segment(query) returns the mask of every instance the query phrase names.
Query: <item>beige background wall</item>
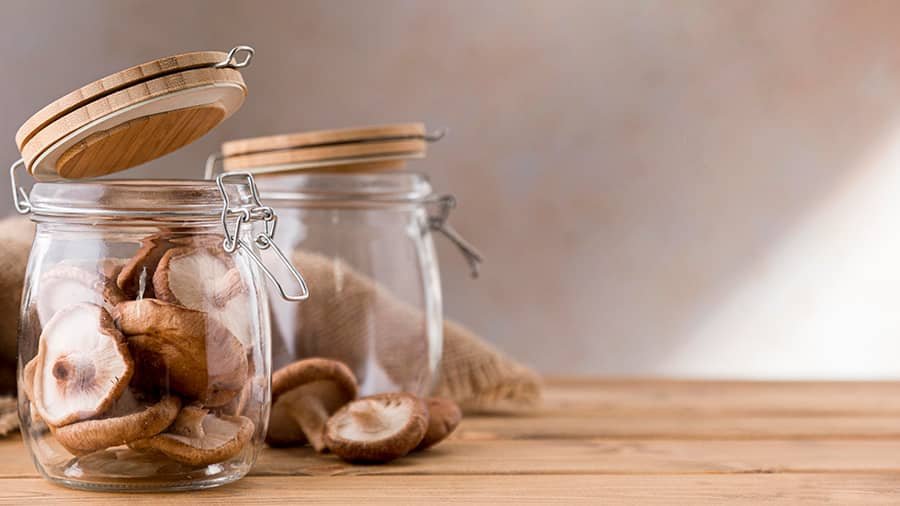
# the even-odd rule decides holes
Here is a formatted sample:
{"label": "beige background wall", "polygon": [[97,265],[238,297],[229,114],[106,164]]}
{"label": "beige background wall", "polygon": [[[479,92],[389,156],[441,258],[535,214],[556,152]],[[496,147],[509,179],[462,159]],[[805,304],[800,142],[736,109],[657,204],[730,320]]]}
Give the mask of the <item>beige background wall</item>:
{"label": "beige background wall", "polygon": [[[4,75],[0,83],[0,160],[14,160],[13,132],[33,111],[73,88],[134,63],[177,52],[252,43],[259,55],[245,75],[252,92],[243,110],[214,133],[186,150],[139,170],[134,175],[200,175],[201,160],[222,140],[241,136],[418,119],[452,131],[417,168],[429,171],[438,189],[456,193],[462,202],[453,223],[488,256],[482,280],[468,281],[464,263],[446,243],[440,246],[447,310],[508,351],[546,372],[771,377],[900,377],[900,47],[900,2],[758,1],[428,2],[112,1],[5,1],[0,7]],[[0,199],[8,203],[8,187],[0,184]]]}

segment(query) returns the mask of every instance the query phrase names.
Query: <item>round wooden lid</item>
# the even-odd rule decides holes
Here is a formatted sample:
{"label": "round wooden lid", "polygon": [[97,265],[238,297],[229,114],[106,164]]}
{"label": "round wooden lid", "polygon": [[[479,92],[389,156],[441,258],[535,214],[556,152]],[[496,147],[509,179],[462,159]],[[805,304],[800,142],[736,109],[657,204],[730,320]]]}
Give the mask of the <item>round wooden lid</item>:
{"label": "round wooden lid", "polygon": [[247,90],[238,68],[245,66],[250,58],[236,63],[233,52],[228,54],[221,52],[198,52],[160,59],[137,66],[99,80],[69,94],[44,108],[29,119],[20,129],[16,137],[25,165],[37,180],[72,179],[95,177],[120,171],[162,156],[188,144],[202,136],[236,111],[243,103]]}
{"label": "round wooden lid", "polygon": [[425,157],[428,142],[440,138],[428,135],[423,123],[407,123],[287,134],[230,141],[222,145],[224,171],[248,171],[260,174],[300,170],[335,171],[366,171],[403,169],[406,160]]}

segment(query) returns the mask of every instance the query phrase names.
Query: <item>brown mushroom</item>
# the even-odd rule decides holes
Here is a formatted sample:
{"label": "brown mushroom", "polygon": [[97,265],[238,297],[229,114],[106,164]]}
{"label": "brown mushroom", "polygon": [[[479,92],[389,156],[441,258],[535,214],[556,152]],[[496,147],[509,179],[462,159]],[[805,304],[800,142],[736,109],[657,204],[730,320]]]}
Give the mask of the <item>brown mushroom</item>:
{"label": "brown mushroom", "polygon": [[155,299],[145,299],[137,301],[127,301],[116,306],[116,322],[126,335],[129,348],[138,361],[138,379],[144,383],[149,380],[161,387],[166,387],[209,406],[219,406],[227,403],[241,391],[248,376],[248,362],[243,346],[232,334],[205,313]]}
{"label": "brown mushroom", "polygon": [[272,377],[272,406],[266,441],[272,446],[284,446],[298,444],[308,441],[318,453],[326,449],[323,439],[324,426],[330,415],[357,396],[357,386],[355,378],[349,368],[341,362],[319,358],[311,358],[295,362],[275,372]]}
{"label": "brown mushroom", "polygon": [[164,396],[157,402],[145,402],[139,399],[140,395],[127,389],[113,407],[101,418],[82,421],[59,427],[51,427],[51,431],[61,445],[75,455],[82,455],[131,442],[137,440],[151,437],[164,431],[176,418],[181,404],[180,399],[174,396]]}
{"label": "brown mushroom", "polygon": [[432,397],[425,400],[429,415],[428,427],[425,436],[415,449],[417,451],[421,451],[433,446],[447,437],[456,429],[462,418],[462,413],[458,405],[450,399],[436,397]]}
{"label": "brown mushroom", "polygon": [[251,312],[246,310],[250,305],[249,293],[244,284],[240,272],[234,267],[234,263],[221,247],[177,247],[167,251],[160,261],[153,278],[154,287],[157,298],[193,309],[209,313],[212,318],[220,322],[247,347],[250,347],[253,334]]}
{"label": "brown mushroom", "polygon": [[150,438],[133,442],[130,446],[136,449],[154,449],[179,462],[195,466],[204,466],[230,459],[239,453],[250,439],[255,427],[251,419],[241,416],[218,416],[210,413],[205,409],[195,406],[186,406],[181,410],[170,430]]}
{"label": "brown mushroom", "polygon": [[428,425],[428,410],[419,398],[407,393],[385,393],[362,398],[345,405],[328,420],[325,432],[325,441],[331,451],[343,459],[352,462],[386,462],[403,456],[416,448],[425,436]]}
{"label": "brown mushroom", "polygon": [[157,234],[145,238],[141,243],[141,247],[125,264],[116,278],[116,284],[129,299],[154,298],[153,276],[158,264],[165,252],[173,246],[169,239],[164,234]]}
{"label": "brown mushroom", "polygon": [[109,307],[125,300],[125,296],[116,285],[110,275],[114,272],[115,267],[112,261],[102,261],[89,267],[77,265],[73,262],[62,262],[45,272],[40,278],[36,300],[37,310],[40,321],[45,324],[51,319],[56,312],[74,303],[81,302],[88,302]]}
{"label": "brown mushroom", "polygon": [[109,313],[101,307],[90,303],[77,303],[57,312],[44,328],[40,338],[38,355],[40,359],[35,367],[33,383],[31,389],[38,412],[46,423],[57,427],[100,415],[110,408],[127,387],[133,372],[133,362],[122,334],[117,330]]}

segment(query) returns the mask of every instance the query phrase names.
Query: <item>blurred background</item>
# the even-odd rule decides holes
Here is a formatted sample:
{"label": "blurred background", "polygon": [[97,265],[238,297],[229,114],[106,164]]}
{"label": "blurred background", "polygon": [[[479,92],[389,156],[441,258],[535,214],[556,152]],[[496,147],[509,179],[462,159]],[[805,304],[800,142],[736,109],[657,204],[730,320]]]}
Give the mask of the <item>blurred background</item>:
{"label": "blurred background", "polygon": [[[18,157],[13,137],[20,124],[41,107],[81,85],[140,62],[185,51],[220,50],[247,43],[258,50],[252,66],[243,72],[251,93],[238,114],[192,146],[132,172],[133,176],[201,177],[203,159],[224,140],[276,133],[417,120],[451,132],[412,168],[428,173],[438,191],[455,193],[461,202],[451,222],[488,257],[480,280],[469,280],[465,263],[445,240],[439,244],[447,316],[460,320],[509,353],[545,373],[756,378],[900,378],[900,96],[900,2],[840,1],[450,1],[6,1],[0,5],[5,73],[0,85],[0,159],[10,163]],[[0,185],[3,214],[13,214],[8,185]]]}

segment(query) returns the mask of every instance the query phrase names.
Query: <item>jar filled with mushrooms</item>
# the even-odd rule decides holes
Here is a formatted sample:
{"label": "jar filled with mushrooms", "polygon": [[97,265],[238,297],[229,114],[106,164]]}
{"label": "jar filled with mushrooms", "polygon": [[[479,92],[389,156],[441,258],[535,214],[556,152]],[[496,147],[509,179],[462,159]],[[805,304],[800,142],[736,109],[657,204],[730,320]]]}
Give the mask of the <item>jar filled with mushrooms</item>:
{"label": "jar filled with mushrooms", "polygon": [[36,234],[31,253],[22,303],[19,343],[19,399],[22,434],[38,468],[48,479],[77,487],[150,490],[206,488],[235,480],[249,472],[266,435],[270,394],[270,363],[268,305],[263,285],[267,271],[260,257],[269,239],[274,213],[259,204],[249,174],[212,181],[162,181],[114,180],[35,184],[26,200],[21,194],[17,203],[36,223]]}
{"label": "jar filled with mushrooms", "polygon": [[[442,353],[442,310],[440,276],[432,233],[444,234],[460,248],[476,273],[480,255],[447,224],[448,215],[455,202],[451,196],[434,194],[426,175],[404,170],[407,160],[424,157],[427,144],[440,138],[442,134],[429,134],[422,124],[417,123],[289,134],[232,141],[223,144],[221,154],[210,157],[207,166],[207,178],[218,172],[248,171],[254,174],[264,202],[279,212],[279,244],[309,280],[312,293],[310,301],[294,305],[272,300],[273,346],[273,371],[283,370],[299,359],[326,358],[346,363],[358,381],[360,396],[401,391],[426,397],[435,384]],[[289,431],[282,437],[270,430],[270,444],[293,444]],[[281,412],[280,400],[276,400],[272,417]]]}

